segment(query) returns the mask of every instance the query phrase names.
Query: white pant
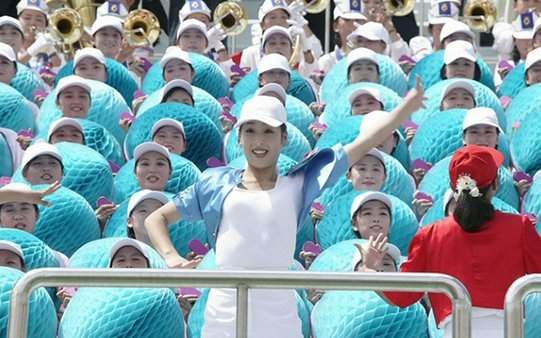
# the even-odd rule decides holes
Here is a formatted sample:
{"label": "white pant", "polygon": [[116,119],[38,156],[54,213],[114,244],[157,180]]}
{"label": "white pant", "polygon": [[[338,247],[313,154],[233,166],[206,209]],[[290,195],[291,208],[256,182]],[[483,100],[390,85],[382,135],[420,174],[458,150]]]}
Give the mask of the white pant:
{"label": "white pant", "polygon": [[[472,338],[504,338],[504,321],[503,310],[473,307],[472,312]],[[444,331],[444,338],[453,338],[452,332],[453,320],[446,319],[442,324],[442,328]]]}

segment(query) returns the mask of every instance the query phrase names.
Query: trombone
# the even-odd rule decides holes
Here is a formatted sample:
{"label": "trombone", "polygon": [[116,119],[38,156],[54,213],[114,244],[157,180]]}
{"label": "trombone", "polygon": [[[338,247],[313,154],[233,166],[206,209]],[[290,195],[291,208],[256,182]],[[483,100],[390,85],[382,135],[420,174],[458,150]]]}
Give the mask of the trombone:
{"label": "trombone", "polygon": [[159,38],[160,32],[160,27],[158,18],[150,11],[143,9],[138,9],[130,12],[125,20],[123,27],[125,32],[128,44],[133,47],[142,47],[151,45]]}
{"label": "trombone", "polygon": [[495,4],[490,0],[470,0],[466,5],[464,9],[464,15],[461,19],[473,30],[488,32],[495,23],[497,18],[497,10]]}
{"label": "trombone", "polygon": [[224,31],[226,35],[230,36],[234,36],[242,33],[248,24],[248,16],[246,10],[241,6],[239,2],[233,0],[221,2],[214,11],[213,18],[213,25]]}
{"label": "trombone", "polygon": [[83,24],[80,14],[75,9],[69,8],[61,8],[56,10],[50,15],[49,19],[50,33],[54,40],[60,44],[62,52],[69,55],[73,54],[74,50],[73,44],[79,41],[83,35],[84,31]]}

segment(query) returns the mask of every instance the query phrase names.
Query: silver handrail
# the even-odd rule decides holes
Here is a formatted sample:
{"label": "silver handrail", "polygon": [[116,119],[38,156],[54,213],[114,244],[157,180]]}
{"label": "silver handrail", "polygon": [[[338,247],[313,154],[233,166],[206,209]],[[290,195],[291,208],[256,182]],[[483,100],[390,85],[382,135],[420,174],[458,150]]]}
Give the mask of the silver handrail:
{"label": "silver handrail", "polygon": [[461,282],[449,275],[426,273],[328,273],[289,271],[285,272],[263,271],[218,271],[138,269],[68,269],[48,268],[34,270],[27,273],[17,282],[12,291],[8,329],[8,338],[26,338],[27,332],[29,297],[33,290],[39,287],[49,287],[61,285],[83,287],[139,287],[164,288],[193,286],[206,287],[237,288],[237,338],[247,338],[247,297],[249,288],[278,289],[311,288],[324,289],[423,292],[434,292],[446,294],[453,301],[453,338],[471,338],[471,302],[469,294]]}
{"label": "silver handrail", "polygon": [[541,292],[541,274],[531,274],[517,279],[510,287],[506,293],[504,307],[504,323],[505,337],[510,338],[522,338],[524,334],[523,320],[524,316],[523,301],[528,294],[534,292]]}

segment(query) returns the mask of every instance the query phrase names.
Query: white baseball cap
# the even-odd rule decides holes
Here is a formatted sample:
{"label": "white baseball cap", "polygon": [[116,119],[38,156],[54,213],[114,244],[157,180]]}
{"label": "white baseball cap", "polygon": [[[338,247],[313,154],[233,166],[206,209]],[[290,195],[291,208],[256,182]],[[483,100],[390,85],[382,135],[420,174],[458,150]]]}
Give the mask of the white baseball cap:
{"label": "white baseball cap", "polygon": [[362,13],[362,0],[347,0],[342,2],[335,1],[335,8],[333,12],[333,19],[336,20],[340,17],[349,20],[362,20],[366,21],[367,19]]}
{"label": "white baseball cap", "polygon": [[487,125],[492,126],[497,128],[501,131],[498,121],[496,113],[492,108],[484,107],[478,107],[468,110],[463,121],[463,131],[470,127],[478,125]]}
{"label": "white baseball cap", "polygon": [[[104,65],[106,65],[106,59],[103,53],[100,49],[88,47],[84,48],[76,51],[74,58],[74,69],[78,64],[79,62],[86,58],[91,58],[95,59],[99,62]],[[114,19],[116,18],[112,17],[110,17]]]}
{"label": "white baseball cap", "polygon": [[8,60],[12,62],[16,62],[17,58],[16,57],[15,52],[11,46],[2,42],[0,42],[0,55],[8,59]]}
{"label": "white baseball cap", "polygon": [[380,92],[377,88],[367,87],[362,87],[352,91],[349,97],[349,101],[350,105],[352,105],[356,98],[360,96],[365,94],[371,96],[378,101],[383,105],[383,101],[382,101]]}
{"label": "white baseball cap", "polygon": [[469,27],[469,26],[464,23],[460,21],[456,20],[453,19],[445,23],[443,27],[442,28],[440,35],[440,42],[443,42],[445,38],[446,38],[453,34],[458,33],[463,33],[469,36],[470,36],[473,40],[475,36],[474,34]]}
{"label": "white baseball cap", "polygon": [[380,161],[384,166],[385,168],[385,162],[383,154],[383,152],[382,152],[376,148],[372,148],[364,155],[366,156],[370,156],[374,157]]}
{"label": "white baseball cap", "polygon": [[444,63],[447,65],[459,59],[463,58],[473,62],[477,60],[476,52],[472,44],[466,41],[460,40],[451,42],[445,49],[444,54]]}
{"label": "white baseball cap", "polygon": [[21,168],[24,170],[29,163],[36,158],[43,155],[47,155],[51,156],[55,158],[62,163],[62,157],[56,146],[45,142],[38,142],[28,147],[25,152],[22,159],[21,164]]}
{"label": "white baseball cap", "polygon": [[246,122],[251,121],[259,121],[271,126],[272,127],[279,127],[287,122],[287,112],[283,104],[277,98],[269,96],[255,96],[244,103],[241,110],[240,117],[234,127],[239,127]]}
{"label": "white baseball cap", "polygon": [[427,38],[422,36],[417,36],[410,39],[409,46],[412,54],[412,58],[417,62],[426,56],[432,53],[433,51],[432,45],[431,41]]}
{"label": "white baseball cap", "polygon": [[150,261],[149,256],[147,251],[143,245],[143,243],[137,240],[130,238],[125,238],[116,242],[112,247],[110,251],[108,267],[109,266],[110,268],[114,257],[120,249],[130,246],[138,250],[146,259],[150,266]]}
{"label": "white baseball cap", "polygon": [[211,12],[209,8],[205,2],[201,0],[187,0],[184,4],[179,12],[179,16],[180,22],[184,21],[189,15],[197,13],[201,13],[207,15],[210,19],[211,17]]}
{"label": "white baseball cap", "polygon": [[447,95],[453,90],[459,88],[463,89],[470,93],[475,100],[475,90],[472,84],[469,82],[465,80],[455,80],[445,86],[442,92],[440,99],[440,103],[444,100]]}
{"label": "white baseball cap", "polygon": [[386,205],[392,211],[392,203],[389,197],[384,193],[376,191],[368,191],[356,196],[352,203],[350,211],[350,218],[353,218],[358,209],[367,202],[372,201],[379,201]]}
{"label": "white baseball cap", "polygon": [[122,35],[124,34],[123,23],[122,19],[119,18],[119,17],[107,15],[108,16],[99,16],[94,22],[91,27],[91,35],[93,36],[100,30],[106,27],[110,27],[115,29],[116,30]]}
{"label": "white baseball cap", "polygon": [[91,94],[91,88],[88,84],[87,80],[79,76],[75,75],[70,75],[60,79],[56,88],[57,95],[57,99],[58,97],[62,91],[69,87],[76,86],[82,88],[90,94]]}
{"label": "white baseball cap", "polygon": [[18,244],[11,241],[5,240],[0,240],[0,251],[5,250],[3,251],[8,251],[13,253],[20,257],[24,265],[24,254],[22,248]]}
{"label": "white baseball cap", "polygon": [[390,37],[388,32],[385,28],[381,23],[369,21],[362,25],[356,28],[347,38],[350,41],[360,36],[372,41],[383,41],[387,46],[390,42]]}
{"label": "white baseball cap", "polygon": [[103,16],[114,16],[122,18],[124,18],[128,16],[128,11],[121,1],[119,0],[113,1],[115,0],[111,0],[105,2],[97,8],[97,12],[96,16],[98,17]]}
{"label": "white baseball cap", "polygon": [[260,22],[262,22],[265,16],[272,11],[277,9],[281,9],[285,11],[288,15],[290,18],[291,14],[291,13],[285,0],[264,0],[263,4],[260,7],[258,13],[258,18]]}
{"label": "white baseball cap", "polygon": [[163,192],[146,189],[144,189],[133,194],[129,199],[127,211],[127,215],[130,216],[132,212],[137,206],[139,204],[144,201],[148,199],[153,199],[165,204],[169,202],[168,198]]}
{"label": "white baseball cap", "polygon": [[273,53],[272,54],[264,55],[261,59],[257,67],[257,74],[258,76],[267,71],[274,69],[280,69],[285,71],[291,74],[291,70],[287,59],[283,56],[279,54]]}
{"label": "white baseball cap", "polygon": [[180,60],[185,62],[189,64],[191,66],[192,64],[191,59],[188,53],[182,50],[180,47],[176,46],[171,46],[166,49],[166,50],[163,56],[160,61],[160,65],[163,69],[164,68],[168,62],[174,59]]}
{"label": "white baseball cap", "polygon": [[43,13],[46,17],[48,13],[48,7],[46,3],[46,0],[22,0],[16,5],[17,11],[17,15],[19,15],[25,10],[34,10]]}
{"label": "white baseball cap", "polygon": [[208,39],[206,35],[207,33],[207,28],[204,23],[198,20],[194,19],[187,19],[180,24],[178,28],[176,36],[176,40],[178,41],[181,35],[186,31],[190,29],[194,29],[199,31],[203,33],[208,42]]}
{"label": "white baseball cap", "polygon": [[6,25],[12,26],[18,30],[23,36],[24,34],[23,29],[21,24],[20,21],[12,17],[8,16],[1,16],[0,19],[0,27]]}
{"label": "white baseball cap", "polygon": [[262,95],[271,92],[276,94],[281,98],[283,102],[286,102],[287,97],[287,93],[286,92],[282,86],[276,83],[269,83],[260,88],[255,92],[255,96]]}
{"label": "white baseball cap", "polygon": [[138,161],[140,157],[149,152],[157,152],[161,154],[165,157],[167,158],[170,163],[170,153],[168,149],[161,145],[157,143],[148,141],[150,142],[145,142],[137,146],[134,151],[134,158],[136,162]]}
{"label": "white baseball cap", "polygon": [[179,88],[185,91],[192,97],[192,102],[193,100],[193,89],[191,85],[191,84],[184,80],[180,79],[175,79],[170,81],[165,85],[161,91],[160,103],[162,100],[163,102],[164,97],[171,91],[177,88]]}
{"label": "white baseball cap", "polygon": [[157,133],[159,129],[166,126],[170,126],[175,128],[181,131],[181,132],[186,138],[185,130],[182,122],[169,118],[163,118],[159,120],[152,126],[151,132],[152,138]]}
{"label": "white baseball cap", "polygon": [[525,69],[526,71],[537,62],[541,61],[541,47],[539,47],[533,50],[528,53],[525,62]]}
{"label": "white baseball cap", "polygon": [[52,124],[51,125],[48,132],[47,140],[50,141],[51,136],[59,129],[65,126],[71,126],[77,129],[84,135],[82,126],[81,126],[80,122],[76,119],[67,117],[63,117],[56,121]]}
{"label": "white baseball cap", "polygon": [[429,24],[435,25],[436,24],[443,24],[447,23],[451,19],[457,19],[459,15],[459,8],[455,2],[447,0],[439,0],[433,3],[429,13],[428,18]]}
{"label": "white baseball cap", "polygon": [[269,37],[276,34],[280,34],[288,38],[288,39],[292,44],[292,38],[289,30],[281,26],[273,26],[269,28],[263,33],[261,45],[263,47]]}
{"label": "white baseball cap", "polygon": [[351,66],[351,65],[358,61],[363,60],[367,60],[372,62],[373,63],[378,64],[378,58],[377,53],[369,49],[361,47],[362,48],[357,48],[350,52],[347,56],[347,66],[348,70]]}
{"label": "white baseball cap", "polygon": [[529,38],[533,39],[535,35],[541,28],[541,20],[537,20],[537,15],[536,17],[535,12],[531,13],[534,15],[535,15],[535,24],[533,30],[531,30],[531,34]]}
{"label": "white baseball cap", "polygon": [[22,191],[27,192],[32,191],[31,187],[27,184],[18,182],[11,182],[1,187],[0,190],[4,191],[5,190],[9,190]]}

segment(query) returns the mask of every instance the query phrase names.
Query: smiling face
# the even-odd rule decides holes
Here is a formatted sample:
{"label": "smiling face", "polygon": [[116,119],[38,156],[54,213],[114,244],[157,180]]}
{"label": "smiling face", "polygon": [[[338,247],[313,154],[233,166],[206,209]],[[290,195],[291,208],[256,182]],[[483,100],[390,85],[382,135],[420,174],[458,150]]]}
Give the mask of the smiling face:
{"label": "smiling face", "polygon": [[377,200],[373,200],[365,203],[360,207],[354,215],[352,221],[353,225],[353,229],[360,238],[367,239],[372,235],[375,239],[378,234],[382,233],[384,236],[388,236],[391,222],[391,216],[388,207],[383,203]]}
{"label": "smiling face", "polygon": [[170,152],[175,154],[180,155],[186,150],[186,146],[184,136],[181,130],[172,126],[164,126],[157,130],[157,132],[153,136],[152,142],[153,141],[167,148]]}
{"label": "smiling face", "polygon": [[383,105],[375,98],[371,95],[367,94],[363,94],[356,97],[351,106],[351,111],[352,115],[364,115],[374,111],[383,109]]}
{"label": "smiling face", "polygon": [[248,121],[241,126],[239,133],[239,142],[244,151],[248,164],[257,169],[266,169],[276,166],[280,152],[284,145],[287,144],[287,132],[282,131],[282,127],[272,127],[260,121]]}
{"label": "smiling face", "polygon": [[120,51],[122,46],[122,35],[119,31],[112,27],[104,27],[94,34],[94,43],[96,48],[102,51],[105,56],[111,58],[116,58]]}
{"label": "smiling face", "polygon": [[0,42],[10,45],[14,50],[17,54],[22,47],[23,43],[23,36],[19,30],[13,26],[5,24],[7,25],[0,26]]}
{"label": "smiling face", "polygon": [[348,180],[350,180],[355,190],[361,190],[380,191],[385,181],[386,177],[385,167],[381,161],[374,156],[366,155],[351,167],[347,175]]}
{"label": "smiling face", "polygon": [[475,102],[472,94],[468,91],[462,88],[455,88],[450,91],[443,99],[441,105],[441,111],[457,108],[467,109],[471,109],[475,107]]}
{"label": "smiling face", "polygon": [[85,144],[83,135],[81,131],[76,127],[67,125],[59,128],[51,135],[50,139],[50,143],[53,144],[61,142],[68,142],[75,143],[83,145]]}
{"label": "smiling face", "polygon": [[168,62],[167,62],[164,68],[163,75],[165,82],[171,81],[175,79],[181,79],[191,84],[193,79],[194,73],[192,67],[187,62],[178,59],[174,59]]}
{"label": "smiling face", "polygon": [[23,175],[27,181],[29,181],[32,185],[43,184],[51,184],[62,179],[63,173],[62,166],[59,160],[52,156],[48,155],[40,155],[32,160],[23,170]]}
{"label": "smiling face", "polygon": [[287,59],[289,59],[291,55],[292,51],[292,45],[289,39],[285,36],[281,34],[273,34],[265,40],[264,50],[264,54],[266,55],[275,53],[283,56]]}
{"label": "smiling face", "polygon": [[160,201],[153,199],[146,199],[141,202],[132,210],[131,214],[128,218],[128,226],[134,230],[135,236],[136,239],[145,243],[151,245],[151,242],[148,236],[144,223],[145,219],[153,212],[158,209],[163,205]]}
{"label": "smiling face", "polygon": [[6,58],[7,57],[0,56],[0,82],[9,85],[11,82],[16,73],[16,68],[15,63]]}
{"label": "smiling face", "polygon": [[262,73],[261,73],[259,77],[260,87],[270,83],[276,83],[282,86],[286,91],[289,86],[290,82],[290,74],[286,71],[282,69],[271,69],[267,71]]}
{"label": "smiling face", "polygon": [[351,84],[360,82],[364,82],[379,83],[379,75],[378,66],[374,63],[368,60],[360,60],[355,62],[349,67],[348,72],[349,83]]}
{"label": "smiling face", "polygon": [[80,76],[84,78],[98,81],[103,82],[107,82],[107,71],[105,65],[104,65],[96,59],[92,57],[86,57],[79,61],[76,66],[74,71],[76,75]]}
{"label": "smiling face", "polygon": [[164,190],[171,173],[170,165],[168,159],[163,155],[157,152],[151,151],[141,155],[136,164],[135,171],[137,179],[142,189],[147,189],[160,191]]}
{"label": "smiling face", "polygon": [[19,270],[24,272],[25,270],[23,261],[20,256],[13,252],[8,250],[0,250],[0,266],[7,267]]}
{"label": "smiling face", "polygon": [[197,29],[186,29],[180,36],[177,43],[180,48],[184,51],[189,52],[204,54],[205,50],[207,47],[207,40],[205,34],[201,31]]}
{"label": "smiling face", "polygon": [[445,74],[447,79],[456,78],[464,78],[473,80],[475,75],[475,64],[476,63],[464,58],[460,58],[456,60],[445,66]]}
{"label": "smiling face", "polygon": [[86,118],[90,107],[90,94],[84,89],[80,87],[76,86],[73,86],[65,88],[58,97],[57,103],[59,108],[63,113],[63,117],[80,118]]}
{"label": "smiling face", "polygon": [[21,12],[18,19],[21,23],[23,30],[25,34],[25,40],[28,40],[28,42],[33,42],[35,38],[33,30],[34,29],[38,31],[43,31],[47,26],[47,17],[41,12],[36,10],[30,9],[26,9]]}
{"label": "smiling face", "polygon": [[117,251],[113,258],[111,262],[111,268],[149,268],[148,262],[145,256],[136,248],[132,246],[124,246]]}
{"label": "smiling face", "polygon": [[17,229],[31,233],[34,232],[38,217],[38,214],[34,205],[29,203],[12,202],[1,205],[0,212],[0,226],[4,228],[12,228]]}
{"label": "smiling face", "polygon": [[496,148],[498,141],[498,129],[493,126],[480,124],[467,128],[464,134],[464,141],[465,145],[473,145],[486,146],[492,148]]}

